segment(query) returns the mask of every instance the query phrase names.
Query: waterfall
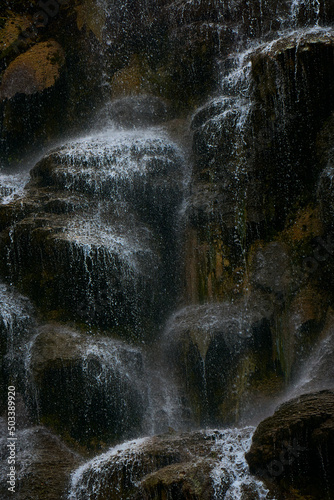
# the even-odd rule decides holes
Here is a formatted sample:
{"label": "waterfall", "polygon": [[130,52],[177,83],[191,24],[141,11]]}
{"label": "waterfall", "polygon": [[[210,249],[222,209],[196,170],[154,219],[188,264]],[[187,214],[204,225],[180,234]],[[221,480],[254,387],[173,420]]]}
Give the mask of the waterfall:
{"label": "waterfall", "polygon": [[[33,484],[42,482],[40,464],[50,464],[50,475],[64,461],[55,492],[37,491],[36,498],[135,500],[149,499],[267,500],[291,495],[302,498],[301,480],[294,482],[294,470],[262,480],[251,473],[246,460],[258,422],[273,413],[279,404],[304,394],[333,388],[332,246],[320,244],[334,226],[331,166],[334,123],[334,12],[330,0],[83,0],[75,4],[52,0],[37,13],[30,4],[25,18],[20,10],[0,11],[0,144],[5,168],[0,173],[0,407],[1,453],[6,458],[8,387],[15,387],[18,403],[16,487],[19,494],[36,495]],[[53,43],[60,45],[58,57],[48,51]],[[8,472],[5,463],[0,469],[4,483]],[[18,75],[22,85],[14,92]]]}

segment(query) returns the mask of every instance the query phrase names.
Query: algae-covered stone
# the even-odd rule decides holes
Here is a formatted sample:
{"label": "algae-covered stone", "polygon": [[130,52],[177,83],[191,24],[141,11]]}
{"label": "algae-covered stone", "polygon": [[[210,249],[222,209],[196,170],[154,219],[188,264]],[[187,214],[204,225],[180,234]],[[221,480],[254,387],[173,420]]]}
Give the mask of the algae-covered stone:
{"label": "algae-covered stone", "polygon": [[64,52],[61,46],[55,41],[49,41],[34,45],[31,49],[17,57],[8,67],[4,73],[1,83],[0,92],[0,97],[11,99],[15,94],[20,93],[28,95],[43,91],[45,89],[54,85],[55,81],[59,78],[60,71],[65,62]]}
{"label": "algae-covered stone", "polygon": [[32,21],[26,16],[16,15],[10,15],[6,20],[4,26],[0,30],[0,53],[3,58],[4,52],[8,53],[13,45],[18,39],[20,33],[29,27]]}

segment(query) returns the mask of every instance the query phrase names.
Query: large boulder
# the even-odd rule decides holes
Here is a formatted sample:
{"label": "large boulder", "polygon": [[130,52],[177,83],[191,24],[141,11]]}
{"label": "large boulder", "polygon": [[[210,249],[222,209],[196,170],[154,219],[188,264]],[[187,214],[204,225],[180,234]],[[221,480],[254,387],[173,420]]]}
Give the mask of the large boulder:
{"label": "large boulder", "polygon": [[334,499],[334,485],[332,472],[334,465],[334,394],[331,390],[303,395],[280,406],[272,416],[260,423],[253,437],[252,446],[246,456],[251,471],[263,479],[274,490],[278,488],[279,498],[290,498],[289,494],[309,495],[313,500]]}
{"label": "large boulder", "polygon": [[102,134],[76,141],[47,154],[31,171],[32,180],[21,198],[0,205],[1,222],[6,229],[3,240],[3,272],[8,277],[12,276],[19,287],[32,297],[43,311],[58,311],[58,317],[64,319],[71,318],[97,325],[119,329],[118,333],[135,335],[149,334],[174,301],[177,271],[177,223],[179,210],[185,194],[186,166],[180,149],[159,129],[124,131],[110,129]]}

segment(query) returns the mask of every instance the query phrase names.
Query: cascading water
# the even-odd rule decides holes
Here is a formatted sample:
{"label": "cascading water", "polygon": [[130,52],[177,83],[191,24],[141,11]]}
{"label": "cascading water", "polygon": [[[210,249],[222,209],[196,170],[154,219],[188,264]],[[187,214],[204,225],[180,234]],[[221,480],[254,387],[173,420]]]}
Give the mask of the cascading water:
{"label": "cascading water", "polygon": [[[149,437],[134,441],[131,441],[115,447],[105,454],[95,458],[82,466],[73,474],[69,499],[74,500],[94,497],[98,499],[103,498],[103,490],[107,482],[112,480],[109,490],[110,499],[122,497],[128,491],[136,490],[143,476],[143,472],[154,470],[155,462],[159,457],[153,455],[148,462],[144,452],[145,448],[149,449],[153,445]],[[248,427],[243,429],[230,429],[222,431],[201,431],[198,435],[206,444],[208,457],[211,453],[217,457],[217,463],[211,470],[210,477],[212,484],[213,499],[218,500],[222,498],[232,500],[239,498],[251,491],[254,499],[263,500],[267,498],[268,492],[261,483],[249,475],[248,468],[244,455],[250,444],[254,428]],[[180,461],[176,458],[171,456],[166,459],[172,464]],[[188,446],[191,455],[193,444],[190,440]],[[178,443],[176,439],[174,445],[177,450]]]}
{"label": "cascading water", "polygon": [[[0,320],[3,379],[9,383],[13,371],[30,420],[18,435],[19,479],[22,483],[44,442],[65,456],[71,474],[68,499],[140,500],[154,498],[209,498],[213,500],[262,500],[275,498],[261,481],[251,475],[244,455],[250,447],[255,427],[248,427],[275,408],[276,403],[312,391],[331,388],[332,328],[323,329],[324,317],[308,303],[307,286],[316,288],[314,277],[296,277],[291,270],[300,257],[307,258],[317,229],[302,212],[300,230],[294,226],[298,202],[306,212],[316,201],[307,174],[316,158],[307,151],[322,140],[321,122],[329,128],[332,87],[323,69],[332,57],[333,31],[325,25],[331,6],[324,0],[261,1],[257,2],[197,1],[143,2],[100,0],[77,5],[77,28],[89,32],[90,58],[98,49],[102,72],[97,77],[106,104],[94,110],[89,132],[47,152],[31,170],[29,182],[26,174],[0,174],[1,274],[10,285],[0,285]],[[49,428],[85,457],[104,452],[77,468],[79,459],[47,431],[30,427],[32,422]],[[215,91],[208,100],[207,66],[198,72],[198,60],[214,58]],[[284,335],[296,301],[301,325],[290,344]],[[188,41],[185,51],[192,63],[185,71],[177,65],[178,38]],[[308,359],[297,357],[303,331],[309,332]],[[187,103],[176,97],[175,87],[191,95]],[[313,48],[321,61],[312,74]],[[34,302],[36,312],[24,296],[12,290],[14,285]],[[168,38],[175,54],[163,54]],[[304,133],[311,146],[298,147]],[[137,31],[133,21],[136,9],[140,12]],[[6,477],[6,467],[2,467],[0,477]],[[202,89],[197,97],[193,87]],[[0,444],[5,449],[5,436]]]}

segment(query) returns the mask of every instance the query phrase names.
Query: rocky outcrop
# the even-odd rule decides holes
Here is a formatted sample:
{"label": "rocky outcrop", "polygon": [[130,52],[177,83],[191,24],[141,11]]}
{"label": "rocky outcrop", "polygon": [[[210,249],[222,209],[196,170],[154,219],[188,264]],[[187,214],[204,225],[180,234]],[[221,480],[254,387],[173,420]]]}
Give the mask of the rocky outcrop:
{"label": "rocky outcrop", "polygon": [[[175,294],[176,276],[176,253],[177,249],[175,225],[184,194],[185,165],[182,153],[176,145],[169,142],[165,133],[159,129],[115,131],[86,140],[75,142],[49,154],[35,166],[31,173],[32,181],[23,198],[0,207],[1,218],[7,233],[7,244],[11,250],[4,257],[4,273],[12,276],[21,289],[33,298],[44,311],[58,311],[58,319],[71,318],[88,323],[116,329],[118,334],[137,338],[150,335],[154,330],[154,325],[169,308]],[[172,263],[174,271],[169,270]]]}
{"label": "rocky outcrop", "polygon": [[251,471],[261,477],[275,492],[277,488],[279,498],[292,498],[288,495],[309,495],[313,499],[334,498],[334,487],[332,471],[334,464],[334,394],[331,390],[303,395],[280,406],[272,416],[261,422],[254,434],[250,450],[246,455]]}
{"label": "rocky outcrop", "polygon": [[26,366],[28,381],[26,398],[29,402],[30,414],[37,420],[58,433],[66,440],[74,445],[92,450],[100,449],[113,442],[136,436],[141,432],[148,395],[148,387],[145,378],[146,371],[140,349],[103,337],[91,337],[59,325],[47,325],[40,328],[31,343],[26,358]]}

